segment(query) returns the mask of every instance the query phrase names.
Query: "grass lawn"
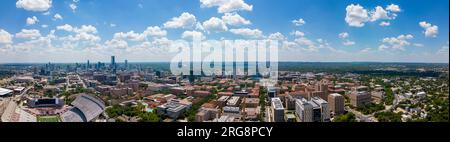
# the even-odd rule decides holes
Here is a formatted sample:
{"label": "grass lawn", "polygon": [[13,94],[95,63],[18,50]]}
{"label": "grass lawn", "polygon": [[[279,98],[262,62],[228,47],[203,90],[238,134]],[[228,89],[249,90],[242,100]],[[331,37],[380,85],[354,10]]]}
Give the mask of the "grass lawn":
{"label": "grass lawn", "polygon": [[37,118],[37,121],[40,122],[60,122],[60,120],[59,116],[41,116]]}

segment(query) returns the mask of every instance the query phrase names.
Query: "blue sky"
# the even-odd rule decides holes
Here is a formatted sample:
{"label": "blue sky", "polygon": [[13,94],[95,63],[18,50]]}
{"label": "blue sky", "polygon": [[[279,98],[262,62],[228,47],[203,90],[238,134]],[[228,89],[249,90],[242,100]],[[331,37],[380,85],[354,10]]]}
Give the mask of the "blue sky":
{"label": "blue sky", "polygon": [[[87,60],[98,61],[108,61],[111,55],[116,55],[119,60],[140,61],[169,61],[174,55],[164,45],[174,40],[181,39],[183,34],[187,31],[201,33],[207,39],[270,39],[282,35],[281,41],[286,46],[281,49],[279,57],[281,61],[336,62],[366,61],[385,62],[443,62],[448,63],[449,15],[449,0],[443,0],[330,0],[107,0],[5,0],[0,2],[0,55],[0,63],[23,62],[83,62]],[[226,14],[235,16],[228,22],[223,18]],[[300,19],[305,22],[297,25],[291,21]],[[55,19],[55,14],[62,17]],[[291,35],[296,31],[301,34]],[[166,25],[172,21],[172,26]]]}

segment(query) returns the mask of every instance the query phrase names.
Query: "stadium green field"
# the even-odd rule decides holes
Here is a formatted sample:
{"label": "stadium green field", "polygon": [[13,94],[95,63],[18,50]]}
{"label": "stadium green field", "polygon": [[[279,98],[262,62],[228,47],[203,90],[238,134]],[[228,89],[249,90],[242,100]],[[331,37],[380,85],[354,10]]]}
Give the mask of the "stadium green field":
{"label": "stadium green field", "polygon": [[40,116],[42,117],[38,117],[37,120],[39,122],[60,122],[60,120],[59,116]]}

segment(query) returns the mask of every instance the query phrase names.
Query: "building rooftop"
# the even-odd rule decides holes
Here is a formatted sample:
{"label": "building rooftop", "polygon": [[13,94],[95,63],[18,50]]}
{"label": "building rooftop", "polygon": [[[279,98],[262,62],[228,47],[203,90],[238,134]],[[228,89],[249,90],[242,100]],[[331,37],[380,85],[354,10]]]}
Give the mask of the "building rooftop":
{"label": "building rooftop", "polygon": [[100,115],[105,110],[105,106],[103,102],[100,100],[94,97],[90,96],[86,94],[81,94],[71,103],[74,107],[69,111],[63,114],[62,117],[64,122],[88,122],[92,120],[96,117]]}
{"label": "building rooftop", "polygon": [[342,96],[342,95],[335,93],[331,94],[330,95],[330,96],[337,97]]}
{"label": "building rooftop", "polygon": [[283,105],[280,99],[281,98],[272,98],[272,104],[275,109],[284,109]]}
{"label": "building rooftop", "polygon": [[13,92],[13,91],[8,89],[2,88],[0,88],[0,96],[3,96]]}
{"label": "building rooftop", "polygon": [[238,104],[238,102],[240,98],[241,97],[235,97],[237,96],[233,97],[230,97],[232,98],[228,99],[227,105],[233,106]]}

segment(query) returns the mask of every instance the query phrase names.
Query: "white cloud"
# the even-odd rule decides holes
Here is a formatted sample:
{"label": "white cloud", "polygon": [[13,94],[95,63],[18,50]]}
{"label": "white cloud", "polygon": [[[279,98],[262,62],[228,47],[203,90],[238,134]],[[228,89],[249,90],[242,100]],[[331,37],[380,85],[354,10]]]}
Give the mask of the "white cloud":
{"label": "white cloud", "polygon": [[58,13],[57,13],[54,15],[52,20],[56,21],[57,20],[61,20],[64,18]]}
{"label": "white cloud", "polygon": [[404,47],[407,46],[411,45],[411,44],[408,40],[415,38],[413,36],[408,34],[409,35],[401,35],[397,37],[384,38],[382,41],[384,43],[378,48],[381,50],[389,49],[400,50],[405,50]]}
{"label": "white cloud", "polygon": [[13,36],[14,35],[12,35],[6,31],[2,29],[0,29],[0,44],[10,44],[14,42],[12,40]]}
{"label": "white cloud", "polygon": [[195,16],[189,13],[185,12],[180,15],[182,16],[172,18],[171,20],[165,23],[164,22],[164,27],[167,28],[171,29],[178,28],[193,28],[191,27],[195,26],[196,22],[197,21]]}
{"label": "white cloud", "polygon": [[18,8],[22,8],[29,11],[42,12],[46,11],[50,8],[52,7],[52,0],[18,0],[16,3],[16,7]]}
{"label": "white cloud", "polygon": [[71,25],[67,24],[61,26],[57,26],[57,30],[62,30],[70,32],[72,32],[73,28]]}
{"label": "white cloud", "polygon": [[369,21],[373,22],[382,19],[380,20],[392,19],[388,16],[388,12],[383,9],[383,7],[379,6],[378,5],[375,9],[375,11],[370,12],[371,16],[371,20]]}
{"label": "white cloud", "polygon": [[297,26],[301,26],[307,23],[303,20],[305,19],[299,19],[297,20],[293,20],[292,23]]}
{"label": "white cloud", "polygon": [[296,37],[302,37],[306,35],[302,32],[300,31],[295,31],[290,34]]}
{"label": "white cloud", "polygon": [[346,32],[341,33],[339,34],[339,38],[344,39],[348,38],[349,36],[350,35]]}
{"label": "white cloud", "polygon": [[286,40],[286,37],[282,34],[278,32],[276,33],[270,34],[268,38],[271,40],[277,40],[281,41]]}
{"label": "white cloud", "polygon": [[430,24],[432,23],[428,23],[424,21],[422,22],[420,22],[419,25],[424,29],[426,30],[422,33],[424,33],[426,37],[437,37],[438,31],[439,33],[438,28],[438,26],[434,25]]}
{"label": "white cloud", "polygon": [[27,25],[33,25],[37,23],[38,21],[39,23],[39,21],[36,16],[32,16],[34,17],[28,17],[26,20]]}
{"label": "white cloud", "polygon": [[370,18],[369,17],[367,10],[363,7],[358,4],[359,5],[350,4],[352,5],[348,5],[346,9],[346,16],[345,21],[350,25],[348,26],[359,27],[363,27],[365,22],[369,21]]}
{"label": "white cloud", "polygon": [[72,10],[74,13],[76,11],[77,7],[78,6],[74,3],[71,3],[69,6]]}
{"label": "white cloud", "polygon": [[204,22],[203,23],[202,28],[203,26],[203,29],[209,32],[214,32],[214,31],[216,32],[227,31],[228,29],[225,23],[225,22],[220,19],[216,17],[213,17],[208,20]]}
{"label": "white cloud", "polygon": [[201,4],[201,7],[211,8],[212,7],[218,7],[218,12],[221,13],[228,13],[236,11],[252,11],[253,7],[253,5],[250,5],[244,2],[244,0],[200,0]]}
{"label": "white cloud", "polygon": [[124,49],[128,47],[128,43],[124,40],[120,39],[111,39],[113,40],[109,40],[105,42],[105,45],[108,47],[113,48],[117,48]]}
{"label": "white cloud", "polygon": [[351,46],[356,44],[354,41],[346,40],[343,42],[343,45],[347,46]]}
{"label": "white cloud", "polygon": [[244,25],[248,25],[252,23],[248,20],[247,20],[239,15],[240,14],[234,13],[225,13],[224,17],[223,15],[222,18],[222,19],[226,24],[234,26]]}
{"label": "white cloud", "polygon": [[154,27],[149,27],[144,31],[144,35],[148,36],[159,37],[165,37],[167,35],[167,31],[163,30],[159,27],[157,26],[152,26]]}
{"label": "white cloud", "polygon": [[42,13],[42,15],[46,15],[46,16],[51,14],[51,12],[49,11]]}
{"label": "white cloud", "polygon": [[390,4],[392,5],[388,5],[386,9],[387,10],[394,12],[401,12],[401,10],[399,6],[394,4]]}
{"label": "white cloud", "polygon": [[308,39],[309,38],[303,37],[301,37],[294,40],[294,41],[298,43],[299,45],[304,46],[314,46],[314,42],[313,41]]}
{"label": "white cloud", "polygon": [[21,32],[17,33],[16,33],[15,37],[19,38],[28,39],[36,39],[40,37],[41,37],[40,31],[35,29],[22,29]]}
{"label": "white cloud", "polygon": [[[380,20],[391,20],[396,19],[397,15],[397,12],[401,12],[400,8],[396,5],[393,4],[389,5],[385,10],[384,8],[380,6],[376,6],[375,9],[369,12],[365,8],[358,4],[356,5],[352,4],[347,6],[346,11],[346,16],[345,20],[348,24],[349,26],[356,27],[362,27],[364,26],[366,22],[374,22]],[[381,23],[380,22],[380,26],[388,26],[391,24],[385,21]]]}
{"label": "white cloud", "polygon": [[352,41],[349,40],[348,37],[349,39],[349,34],[346,32],[342,32],[344,33],[340,33],[339,36],[340,39],[344,40],[342,44],[346,46],[351,46],[356,44],[356,42]]}
{"label": "white cloud", "polygon": [[257,29],[250,29],[246,28],[242,28],[240,29],[231,29],[230,32],[234,34],[242,36],[248,38],[259,38],[263,37],[262,33],[263,32]]}
{"label": "white cloud", "polygon": [[379,24],[379,25],[383,27],[388,26],[390,26],[390,22],[386,22],[384,21]]}
{"label": "white cloud", "polygon": [[110,27],[116,27],[117,25],[113,23],[110,23]]}
{"label": "white cloud", "polygon": [[205,37],[202,32],[194,31],[186,31],[182,34],[181,38],[186,39],[191,39],[191,40],[195,37],[193,36],[197,36],[201,38],[201,39],[205,39]]}
{"label": "white cloud", "polygon": [[45,25],[41,25],[42,28],[48,28],[48,25],[44,24]]}
{"label": "white cloud", "polygon": [[[157,40],[163,38],[167,35],[167,31],[163,30],[159,27],[158,26],[155,26],[151,27],[147,27],[147,29],[141,33],[133,31],[115,33],[112,39],[105,42],[106,47],[131,50],[127,47],[129,47],[133,48],[139,46],[140,48],[147,47],[148,47],[150,43],[149,42],[147,38],[149,36],[153,37],[154,40]],[[129,46],[128,40],[129,41],[139,42],[142,44]]]}
{"label": "white cloud", "polygon": [[126,33],[122,32],[116,33],[114,35],[114,39],[124,39],[134,41],[144,41],[146,37],[145,34],[143,34],[137,33],[133,31],[130,31]]}
{"label": "white cloud", "polygon": [[72,27],[71,25],[65,24],[66,25],[58,26],[57,26],[56,30],[63,30],[69,32],[74,33],[74,35],[70,35],[65,37],[61,37],[61,40],[65,40],[73,42],[83,41],[92,42],[90,43],[96,42],[101,40],[101,38],[97,35],[96,35],[98,31],[97,31],[96,27],[95,27],[91,25],[83,25],[80,27]]}
{"label": "white cloud", "polygon": [[97,33],[97,31],[96,27],[95,27],[91,25],[82,25],[81,28],[74,28],[74,32],[79,33],[95,33],[93,34]]}

